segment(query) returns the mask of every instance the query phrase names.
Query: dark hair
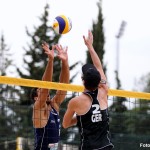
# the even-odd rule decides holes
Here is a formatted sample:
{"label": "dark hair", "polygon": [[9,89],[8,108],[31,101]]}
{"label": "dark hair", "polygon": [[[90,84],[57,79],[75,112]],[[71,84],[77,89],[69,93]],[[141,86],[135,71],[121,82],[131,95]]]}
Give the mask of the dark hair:
{"label": "dark hair", "polygon": [[31,90],[30,97],[33,102],[35,102],[34,97],[38,96],[37,95],[37,89],[39,88],[34,88]]}
{"label": "dark hair", "polygon": [[95,68],[96,67],[91,64],[87,64],[83,66],[82,69],[83,75],[84,85],[86,89],[91,90],[96,90],[94,89],[98,88],[99,82],[100,84],[101,77],[99,71]]}

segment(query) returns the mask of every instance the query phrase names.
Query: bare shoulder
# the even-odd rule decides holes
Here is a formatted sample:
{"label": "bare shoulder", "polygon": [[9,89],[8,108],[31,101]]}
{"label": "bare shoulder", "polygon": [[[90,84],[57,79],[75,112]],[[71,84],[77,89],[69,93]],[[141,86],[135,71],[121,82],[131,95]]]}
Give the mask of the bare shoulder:
{"label": "bare shoulder", "polygon": [[86,98],[89,97],[89,96],[85,94],[82,94],[78,96],[71,99],[70,101],[74,102],[72,103],[77,103],[81,102],[81,100]]}
{"label": "bare shoulder", "polygon": [[69,107],[76,107],[76,105],[77,105],[79,101],[79,97],[75,97],[71,99],[68,104]]}
{"label": "bare shoulder", "polygon": [[81,94],[81,95],[70,100],[68,104],[68,108],[71,109],[79,115],[85,114],[89,109],[91,105],[91,99],[88,95],[84,94]]}
{"label": "bare shoulder", "polygon": [[81,99],[83,99],[83,93],[82,95],[75,97],[70,100],[68,104],[68,107],[72,108],[76,109],[75,108],[79,107],[79,106],[81,103]]}

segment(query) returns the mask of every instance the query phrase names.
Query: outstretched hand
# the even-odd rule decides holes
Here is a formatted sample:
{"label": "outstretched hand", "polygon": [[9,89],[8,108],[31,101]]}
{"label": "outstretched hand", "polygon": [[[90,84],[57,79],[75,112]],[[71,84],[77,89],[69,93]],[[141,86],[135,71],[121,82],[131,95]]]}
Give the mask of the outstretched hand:
{"label": "outstretched hand", "polygon": [[67,61],[68,59],[68,54],[67,53],[68,47],[63,48],[61,45],[55,45],[55,47],[57,51],[58,52],[57,57],[63,61]]}
{"label": "outstretched hand", "polygon": [[49,45],[45,42],[43,42],[42,45],[42,47],[45,52],[48,56],[48,58],[53,60],[54,58],[54,50],[55,46],[52,46],[52,50],[49,49]]}
{"label": "outstretched hand", "polygon": [[88,37],[87,38],[84,36],[83,35],[84,42],[87,47],[91,46],[93,43],[93,35],[91,31],[88,31]]}

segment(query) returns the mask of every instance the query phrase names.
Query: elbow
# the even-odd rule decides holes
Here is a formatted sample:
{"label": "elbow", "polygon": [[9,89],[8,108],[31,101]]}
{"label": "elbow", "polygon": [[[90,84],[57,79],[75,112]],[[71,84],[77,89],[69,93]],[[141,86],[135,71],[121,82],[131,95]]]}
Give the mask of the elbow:
{"label": "elbow", "polygon": [[63,119],[62,125],[64,129],[65,127],[65,129],[71,126],[69,122],[64,120]]}
{"label": "elbow", "polygon": [[62,125],[64,129],[68,128],[67,124],[63,122]]}

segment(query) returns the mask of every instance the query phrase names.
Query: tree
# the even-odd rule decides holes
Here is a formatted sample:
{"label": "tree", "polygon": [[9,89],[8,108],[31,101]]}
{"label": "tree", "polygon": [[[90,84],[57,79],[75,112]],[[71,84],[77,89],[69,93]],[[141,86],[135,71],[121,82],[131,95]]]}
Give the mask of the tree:
{"label": "tree", "polygon": [[[6,76],[9,72],[10,74],[10,68],[16,66],[13,63],[13,61],[11,57],[12,57],[12,53],[11,55],[10,50],[5,42],[5,39],[3,34],[2,33],[0,40],[0,75],[2,76]],[[10,97],[12,96],[14,91],[15,91],[15,88],[14,90],[10,87],[12,86],[4,85],[5,84],[1,85],[0,84],[1,89],[0,90],[0,95],[4,97],[6,95],[10,95]]]}
{"label": "tree", "polygon": [[2,76],[6,75],[9,68],[12,64],[12,60],[10,58],[11,55],[9,51],[11,50],[8,48],[7,49],[7,45],[6,45],[4,36],[2,33],[0,41],[0,75]]}
{"label": "tree", "polygon": [[135,85],[136,89],[134,90],[139,91],[141,91],[149,93],[150,91],[150,72],[145,75],[141,76],[139,80],[136,81]]}
{"label": "tree", "polygon": [[[93,31],[92,29],[94,39],[93,46],[100,59],[102,63],[102,65],[104,69],[105,75],[107,71],[106,66],[104,63],[104,56],[105,52],[104,48],[105,40],[103,26],[103,17],[101,5],[101,1],[102,0],[97,4],[99,9],[98,20],[96,23],[93,23]],[[111,130],[110,128],[111,133],[115,132],[113,133],[119,132],[126,129],[124,128],[126,127],[117,128],[113,125],[115,124],[115,125],[121,121],[118,118],[118,117],[120,118],[122,117],[119,117],[122,112],[125,112],[127,109],[125,105],[122,103],[127,99],[123,98],[117,98],[116,96],[115,101],[111,107],[109,108],[110,110],[110,114]],[[92,63],[92,61],[88,52],[87,53],[87,58],[86,63]],[[121,83],[116,72],[116,79],[119,84],[119,88],[121,87]],[[115,116],[115,115],[117,115],[117,119]]]}
{"label": "tree", "polygon": [[143,90],[145,92],[146,92],[150,93],[150,73],[148,73],[144,78],[143,76],[144,83],[145,81],[145,86]]}
{"label": "tree", "polygon": [[[47,4],[44,9],[44,14],[40,17],[39,18],[41,22],[41,25],[38,27],[34,27],[34,29],[33,33],[30,33],[26,27],[26,29],[27,37],[28,35],[31,39],[31,43],[33,44],[28,44],[28,48],[24,48],[25,52],[24,56],[22,69],[18,68],[17,69],[18,72],[21,78],[32,79],[41,80],[42,77],[47,63],[47,56],[42,49],[41,45],[42,43],[42,41],[47,41],[45,42],[50,43],[50,47],[54,44],[58,43],[58,41],[60,37],[60,35],[55,35],[54,31],[51,26],[48,26],[49,5]],[[20,95],[20,99],[22,104],[31,104],[30,100],[29,102],[29,97],[31,89],[29,88],[24,88],[23,89],[23,90],[27,91]],[[59,75],[60,66],[60,61],[55,60],[54,65],[54,74],[53,79],[55,79],[55,81],[58,81]]]}
{"label": "tree", "polygon": [[[138,99],[137,101],[136,99],[136,104],[134,108],[131,110],[130,111],[133,115],[133,117],[128,122],[128,129],[130,133],[137,135],[137,134],[142,137],[143,137],[143,141],[144,139],[146,143],[147,142],[149,141],[148,137],[150,133],[149,127],[150,125],[150,117],[149,113],[150,107],[150,100],[148,100]],[[147,74],[141,77],[136,85],[136,88],[140,89],[140,91],[150,93],[150,73]]]}
{"label": "tree", "polygon": [[[5,76],[7,74],[6,71],[7,71],[9,66],[11,65],[12,61],[11,59],[10,61],[9,55],[10,57],[9,52],[9,48],[7,48],[7,45],[5,43],[5,39],[3,34],[1,35],[0,44],[0,74],[1,76]],[[0,98],[1,108],[1,117],[5,117],[6,113],[6,111],[4,110],[6,103],[5,96],[7,93],[8,92],[6,88],[7,88],[7,85],[1,84],[0,87],[1,87],[0,90],[0,94],[1,100]],[[4,123],[6,123],[5,121]]]}
{"label": "tree", "polygon": [[[35,31],[32,33],[29,32],[27,28],[26,31],[27,35],[31,38],[31,41],[32,45],[28,44],[28,48],[24,48],[25,52],[24,56],[22,69],[17,68],[18,74],[19,72],[20,77],[24,78],[29,79],[41,80],[42,77],[47,63],[47,56],[42,49],[41,45],[43,40],[50,44],[50,47],[55,44],[57,44],[61,36],[61,35],[56,34],[52,27],[48,25],[49,19],[48,21],[49,13],[49,5],[47,4],[44,9],[44,13],[41,18],[40,16],[39,18],[41,22],[41,25],[38,27],[34,27]],[[61,63],[59,59],[55,57],[54,64],[53,82],[58,82],[59,80],[59,76],[61,67]],[[31,88],[27,88],[27,92],[25,92],[21,95],[21,103],[24,104],[22,103],[26,104],[26,103],[30,104],[30,102],[28,101],[30,93]],[[76,62],[76,63],[71,66],[70,65],[70,70],[71,70],[80,62]],[[71,82],[76,75],[76,74],[71,78]]]}
{"label": "tree", "polygon": [[[0,134],[0,140],[1,146],[0,146],[2,150],[4,149],[4,144],[5,142],[10,140],[10,135],[14,135],[15,131],[15,126],[13,122],[15,120],[17,123],[16,115],[12,112],[14,112],[13,109],[10,104],[12,101],[12,97],[13,95],[16,91],[13,87],[5,84],[0,84],[0,127],[1,125]],[[6,75],[10,72],[10,68],[14,66],[13,64],[13,60],[11,58],[12,54],[11,56],[10,50],[7,45],[5,41],[4,33],[3,35],[2,33],[0,40],[0,75],[3,76],[8,76]],[[6,145],[5,146],[6,148]]]}
{"label": "tree", "polygon": [[[111,126],[110,128],[112,133],[118,133],[116,134],[126,133],[127,129],[126,124],[125,126],[125,122],[127,118],[125,114],[125,113],[127,110],[127,108],[124,103],[127,99],[123,97],[115,97],[114,96],[113,101],[112,105],[109,108],[111,118],[110,121],[111,119],[110,123],[111,121]],[[121,89],[121,82],[118,76],[118,71],[115,71],[116,75],[117,89]],[[119,125],[121,121],[121,123],[123,124]],[[118,126],[118,128],[115,127]]]}
{"label": "tree", "polygon": [[[104,65],[104,56],[105,52],[104,47],[105,40],[103,26],[103,17],[101,4],[101,0],[97,3],[97,4],[99,12],[98,13],[98,17],[96,22],[93,22],[92,28],[93,38],[94,36],[93,46],[102,63],[103,69],[104,67],[104,71],[106,74],[106,65]],[[87,56],[86,63],[92,63],[92,61],[89,53],[87,50]]]}
{"label": "tree", "polygon": [[116,89],[121,89],[121,82],[118,75],[118,71],[116,69],[115,73],[116,77],[116,81],[117,85]]}

